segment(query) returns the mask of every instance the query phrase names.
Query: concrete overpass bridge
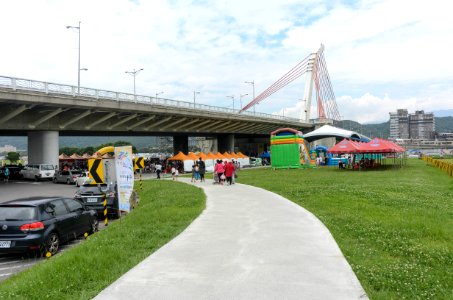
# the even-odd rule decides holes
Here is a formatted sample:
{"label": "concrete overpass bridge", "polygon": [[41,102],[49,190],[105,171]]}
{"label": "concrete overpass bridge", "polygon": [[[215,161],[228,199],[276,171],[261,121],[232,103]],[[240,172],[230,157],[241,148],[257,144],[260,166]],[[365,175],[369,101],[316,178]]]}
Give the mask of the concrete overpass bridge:
{"label": "concrete overpass bridge", "polygon": [[262,141],[267,142],[270,132],[280,127],[290,127],[306,132],[313,128],[314,124],[291,118],[263,113],[243,111],[188,102],[81,87],[80,90],[75,86],[38,81],[34,80],[0,76],[0,135],[28,135],[29,163],[43,162],[56,164],[58,153],[58,135],[110,135],[157,136],[162,135],[173,136],[174,150],[187,152],[189,136],[217,137],[219,151],[233,151],[236,144],[240,141]]}

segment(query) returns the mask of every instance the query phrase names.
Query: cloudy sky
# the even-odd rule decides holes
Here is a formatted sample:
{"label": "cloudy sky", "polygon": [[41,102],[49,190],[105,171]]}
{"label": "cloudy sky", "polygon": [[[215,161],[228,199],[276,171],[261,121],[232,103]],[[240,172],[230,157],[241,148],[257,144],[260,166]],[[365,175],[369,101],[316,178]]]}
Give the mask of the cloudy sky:
{"label": "cloudy sky", "polygon": [[[229,107],[233,106],[231,95],[235,96],[235,108],[240,107],[239,94],[250,94],[242,98],[243,106],[251,101],[252,87],[243,81],[255,81],[256,95],[263,91],[309,54],[318,50],[321,43],[325,44],[325,57],[342,118],[370,123],[388,121],[388,112],[399,108],[431,110],[453,109],[453,20],[451,16],[453,4],[445,0],[365,0],[361,1],[275,0],[233,0],[203,1],[177,0],[127,1],[123,0],[73,1],[16,0],[2,2],[0,62],[0,75],[77,85],[77,60],[78,32],[65,28],[68,24],[76,27],[81,20],[81,67],[89,70],[81,72],[81,86],[133,93],[133,77],[124,72],[144,68],[136,77],[137,94],[150,95],[163,92],[159,97],[193,102],[193,91],[199,91],[196,97],[197,103]],[[257,106],[256,111],[300,117],[305,78],[301,77]],[[312,118],[317,110],[313,107]]]}

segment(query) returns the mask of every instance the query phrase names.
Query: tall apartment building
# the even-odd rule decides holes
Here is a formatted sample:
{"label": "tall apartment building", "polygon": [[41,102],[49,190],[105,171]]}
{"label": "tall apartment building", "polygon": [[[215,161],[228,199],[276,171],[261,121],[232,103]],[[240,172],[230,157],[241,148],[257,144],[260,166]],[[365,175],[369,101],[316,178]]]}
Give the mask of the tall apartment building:
{"label": "tall apartment building", "polygon": [[394,139],[433,139],[435,130],[435,121],[433,113],[427,113],[425,114],[423,110],[417,111],[413,114],[409,114],[407,109],[398,109],[396,113],[390,113],[390,134],[389,138]]}

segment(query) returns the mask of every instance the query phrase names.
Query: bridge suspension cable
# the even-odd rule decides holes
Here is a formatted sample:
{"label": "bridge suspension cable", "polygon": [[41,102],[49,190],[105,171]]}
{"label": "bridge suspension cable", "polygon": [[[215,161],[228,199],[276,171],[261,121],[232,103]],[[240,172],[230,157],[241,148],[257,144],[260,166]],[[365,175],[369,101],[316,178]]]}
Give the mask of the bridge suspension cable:
{"label": "bridge suspension cable", "polygon": [[[310,76],[309,81],[311,80],[315,85],[318,115],[318,119],[329,119],[340,120],[341,118],[336,102],[333,90],[323,52],[325,46],[321,45],[320,49],[316,53],[311,54],[306,57],[294,67],[239,111],[242,112],[261,102],[287,85],[306,73]],[[303,97],[307,100],[306,109],[310,107],[311,103],[311,91],[309,91],[309,96]]]}

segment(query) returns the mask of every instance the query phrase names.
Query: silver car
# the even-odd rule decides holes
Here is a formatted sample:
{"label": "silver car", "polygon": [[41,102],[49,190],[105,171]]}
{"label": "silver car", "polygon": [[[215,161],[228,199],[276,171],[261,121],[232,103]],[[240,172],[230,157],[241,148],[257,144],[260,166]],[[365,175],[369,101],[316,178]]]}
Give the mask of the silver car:
{"label": "silver car", "polygon": [[78,178],[82,173],[82,171],[80,170],[70,170],[66,171],[60,171],[56,172],[54,177],[53,180],[54,183],[58,183],[75,184],[77,180],[77,176]]}

